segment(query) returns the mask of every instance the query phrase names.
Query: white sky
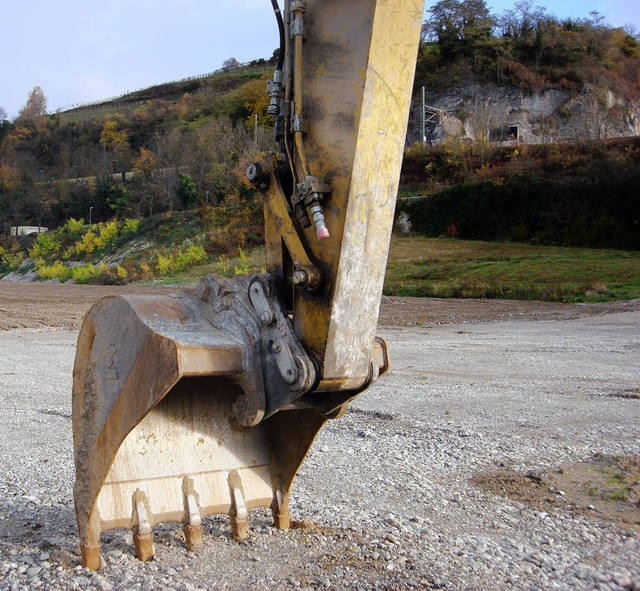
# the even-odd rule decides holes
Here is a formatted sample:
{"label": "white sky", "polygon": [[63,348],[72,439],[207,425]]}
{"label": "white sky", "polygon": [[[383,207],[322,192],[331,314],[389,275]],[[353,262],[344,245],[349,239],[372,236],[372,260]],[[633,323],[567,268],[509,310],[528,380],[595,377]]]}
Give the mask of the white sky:
{"label": "white sky", "polygon": [[[37,85],[43,87],[51,112],[83,102],[107,98],[156,84],[212,71],[220,67],[227,58],[234,57],[241,62],[270,57],[278,44],[277,29],[269,0],[130,0],[115,0],[99,3],[82,0],[0,0],[0,104],[12,119],[24,104],[30,90]],[[564,0],[560,6],[544,1],[537,2],[559,17],[586,17],[591,10],[598,10],[612,26],[621,26],[631,23],[640,31],[640,2],[636,0]],[[515,0],[488,0],[489,7],[495,15],[515,5]],[[427,0],[427,7],[435,1]]]}

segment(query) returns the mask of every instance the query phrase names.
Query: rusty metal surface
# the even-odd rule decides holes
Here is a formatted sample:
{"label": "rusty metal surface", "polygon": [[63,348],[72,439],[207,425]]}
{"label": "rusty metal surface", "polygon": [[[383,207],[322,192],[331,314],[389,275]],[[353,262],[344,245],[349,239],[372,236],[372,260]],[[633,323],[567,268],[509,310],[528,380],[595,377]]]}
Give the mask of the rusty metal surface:
{"label": "rusty metal surface", "polygon": [[[161,520],[183,521],[187,548],[195,548],[202,540],[202,518],[213,513],[229,514],[235,539],[246,537],[252,507],[271,507],[277,527],[289,526],[288,500],[291,483],[317,433],[327,419],[342,415],[349,401],[390,367],[387,346],[375,333],[395,203],[423,6],[423,0],[311,0],[295,4],[295,19],[305,19],[305,41],[299,33],[288,41],[287,53],[296,45],[286,90],[296,96],[290,106],[293,142],[286,144],[291,166],[273,156],[261,155],[248,175],[264,194],[268,275],[237,277],[230,281],[205,277],[194,291],[160,296],[125,296],[102,299],[86,316],[78,341],[73,388],[73,421],[76,474],[74,497],[84,566],[100,567],[100,532],[113,527],[131,527],[139,559],[153,558],[153,526]],[[317,227],[303,230],[299,207],[308,207]],[[291,179],[279,176],[288,167]]]}
{"label": "rusty metal surface", "polygon": [[[332,191],[322,202],[330,237],[319,241],[313,227],[298,231],[305,253],[322,273],[322,286],[315,290],[296,289],[293,293],[294,322],[296,333],[307,350],[312,351],[321,362],[321,391],[356,391],[370,380],[372,352],[390,238],[424,4],[423,0],[325,0],[306,2],[301,86],[302,97],[294,97],[294,103],[304,116],[305,159],[293,157],[298,178],[304,178],[308,172],[324,179]],[[298,245],[290,246],[292,231],[283,221],[282,201],[273,196],[274,191],[291,191],[276,178],[265,192],[268,269],[276,272],[301,260]],[[283,241],[290,252],[283,254]]]}
{"label": "rusty metal surface", "polygon": [[[127,296],[104,298],[86,316],[78,341],[74,373],[73,418],[76,471],[74,499],[85,564],[97,569],[100,531],[116,527],[133,527],[140,559],[148,559],[151,555],[149,531],[138,532],[140,520],[151,525],[162,520],[182,520],[188,528],[191,544],[200,537],[198,519],[213,513],[229,513],[237,526],[237,537],[245,530],[246,512],[255,506],[273,506],[276,523],[286,524],[288,491],[296,471],[324,418],[315,411],[301,423],[309,426],[290,443],[264,419],[306,393],[315,382],[315,367],[295,338],[276,296],[277,289],[268,277],[256,276],[225,282],[205,277],[194,292],[162,296]],[[290,432],[286,418],[300,425],[301,413],[292,410],[275,422]]]}

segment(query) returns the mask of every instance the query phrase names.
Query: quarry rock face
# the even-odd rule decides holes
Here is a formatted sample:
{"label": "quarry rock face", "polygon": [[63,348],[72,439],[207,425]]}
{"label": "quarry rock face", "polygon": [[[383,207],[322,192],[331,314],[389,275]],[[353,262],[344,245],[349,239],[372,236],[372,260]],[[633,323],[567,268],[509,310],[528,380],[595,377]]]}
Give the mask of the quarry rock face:
{"label": "quarry rock face", "polygon": [[[556,89],[534,92],[511,87],[486,84],[468,83],[433,93],[426,89],[425,100],[427,115],[426,137],[429,142],[436,143],[448,137],[475,140],[486,138],[498,144],[521,143],[533,144],[561,141],[584,141],[620,137],[631,137],[640,135],[640,106],[606,89],[588,85],[579,92]],[[419,100],[414,106],[415,129],[420,129],[421,105]]]}

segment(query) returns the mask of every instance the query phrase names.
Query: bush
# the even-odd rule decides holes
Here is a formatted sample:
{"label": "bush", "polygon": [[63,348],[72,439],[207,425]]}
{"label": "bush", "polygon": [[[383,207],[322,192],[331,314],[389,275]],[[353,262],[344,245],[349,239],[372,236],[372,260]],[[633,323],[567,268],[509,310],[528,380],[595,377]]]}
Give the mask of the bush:
{"label": "bush", "polygon": [[158,275],[163,276],[167,276],[173,272],[174,264],[173,257],[170,255],[166,257],[159,253],[156,265],[156,271]]}
{"label": "bush", "polygon": [[71,277],[75,283],[82,284],[91,283],[95,281],[99,275],[98,269],[92,265],[88,265],[78,266],[72,268],[71,273]]}
{"label": "bush", "polygon": [[197,264],[207,259],[207,255],[206,252],[202,246],[193,244],[182,251],[178,251],[175,261],[175,270],[180,271]]}
{"label": "bush", "polygon": [[93,253],[99,246],[99,241],[97,236],[91,231],[88,231],[75,245],[75,252],[81,256],[85,254],[89,255]]}
{"label": "bush", "polygon": [[165,256],[159,253],[156,264],[156,272],[161,276],[165,277],[172,274],[177,273],[206,260],[207,256],[206,252],[202,246],[192,244],[183,249],[178,251],[175,256],[171,255]]}
{"label": "bush", "polygon": [[[595,142],[565,146],[560,150],[555,146],[527,146],[514,153],[513,148],[497,148],[488,156],[489,170],[480,175],[475,168],[476,180],[456,183],[458,176],[449,177],[450,186],[441,187],[423,199],[399,202],[398,209],[408,214],[414,231],[429,236],[446,235],[466,239],[527,241],[539,244],[608,248],[640,249],[640,169],[637,164],[640,153],[640,140],[634,139],[606,143]],[[444,150],[435,150],[427,163],[422,154],[413,164],[408,156],[404,166],[416,177],[418,168],[433,165],[442,171],[437,162],[444,154]]]}
{"label": "bush", "polygon": [[141,222],[140,217],[136,219],[126,219],[122,227],[121,234],[123,237],[138,234]]}
{"label": "bush", "polygon": [[3,275],[9,272],[16,270],[24,260],[24,254],[18,250],[7,249],[0,246],[0,275]]}
{"label": "bush", "polygon": [[72,278],[72,269],[68,267],[63,263],[58,260],[51,265],[42,265],[38,267],[37,272],[40,279],[45,280],[58,280],[61,282],[65,282]]}
{"label": "bush", "polygon": [[58,253],[61,247],[61,242],[59,232],[43,232],[38,235],[35,243],[29,251],[29,255],[33,258],[45,258]]}
{"label": "bush", "polygon": [[85,224],[84,219],[77,220],[73,218],[69,218],[62,228],[63,232],[73,237],[79,238],[85,230]]}
{"label": "bush", "polygon": [[107,248],[112,245],[115,240],[118,236],[119,233],[117,221],[112,221],[103,225],[101,224],[99,236],[97,240],[97,247],[102,250]]}

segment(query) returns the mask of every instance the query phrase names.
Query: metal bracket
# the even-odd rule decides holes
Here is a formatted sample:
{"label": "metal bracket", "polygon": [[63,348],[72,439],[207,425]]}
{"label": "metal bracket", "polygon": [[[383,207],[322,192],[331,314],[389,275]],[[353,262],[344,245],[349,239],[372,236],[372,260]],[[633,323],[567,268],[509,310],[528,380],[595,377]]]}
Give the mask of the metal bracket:
{"label": "metal bracket", "polygon": [[252,275],[226,280],[210,276],[201,279],[196,290],[198,297],[206,303],[211,315],[209,321],[230,335],[244,342],[246,370],[233,379],[241,386],[244,393],[236,402],[234,409],[237,420],[244,425],[250,425],[270,416],[311,389],[317,380],[317,371],[315,365],[298,340],[280,299],[276,278],[269,275]]}
{"label": "metal bracket", "polygon": [[307,203],[307,199],[314,200],[320,200],[325,193],[330,193],[331,189],[329,184],[324,181],[320,178],[315,176],[309,175],[304,178],[303,180],[298,183],[296,188],[299,195],[304,198],[305,203]]}
{"label": "metal bracket", "polygon": [[292,212],[277,175],[277,162],[274,155],[261,154],[259,159],[248,168],[247,175],[252,184],[261,191],[265,199],[265,204],[276,219],[280,234],[293,260],[296,271],[301,271],[301,274],[294,274],[293,281],[295,285],[308,291],[313,292],[319,290],[323,280],[321,272],[313,261],[293,221]]}

